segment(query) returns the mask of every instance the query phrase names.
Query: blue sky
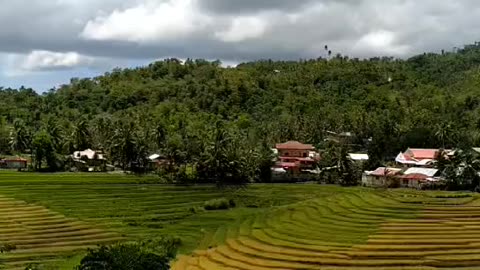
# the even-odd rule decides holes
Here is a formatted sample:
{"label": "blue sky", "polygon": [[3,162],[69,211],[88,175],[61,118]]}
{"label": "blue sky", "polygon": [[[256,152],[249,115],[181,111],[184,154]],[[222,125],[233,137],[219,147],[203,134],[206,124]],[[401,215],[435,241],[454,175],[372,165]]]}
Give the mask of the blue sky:
{"label": "blue sky", "polygon": [[473,0],[388,0],[208,0],[14,0],[0,0],[0,83],[0,87],[31,87],[40,92],[70,81],[71,77],[90,77],[99,75],[116,67],[132,67],[145,65],[156,59],[175,57],[181,59],[191,58],[218,59],[225,63],[236,63],[266,58],[290,60],[313,58],[325,55],[324,45],[328,45],[334,54],[339,53],[353,57],[390,56],[405,58],[425,51],[439,52],[443,49],[447,50],[480,40],[480,2]]}

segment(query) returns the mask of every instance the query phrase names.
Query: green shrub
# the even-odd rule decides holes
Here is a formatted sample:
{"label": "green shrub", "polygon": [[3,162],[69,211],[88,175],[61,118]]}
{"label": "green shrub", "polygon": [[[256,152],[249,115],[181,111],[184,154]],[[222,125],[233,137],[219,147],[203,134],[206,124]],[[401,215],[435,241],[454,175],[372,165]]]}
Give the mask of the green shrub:
{"label": "green shrub", "polygon": [[224,198],[219,198],[221,199],[216,199],[210,200],[205,202],[204,207],[205,210],[226,210],[232,207],[231,202],[228,200]]}
{"label": "green shrub", "polygon": [[103,270],[107,269],[124,270],[129,270],[133,269],[138,270],[165,270],[170,269],[169,265],[169,261],[176,257],[176,251],[181,244],[181,240],[178,238],[168,237],[157,241],[153,241],[138,243],[134,243],[118,244],[110,246],[102,246],[96,249],[90,249],[85,257],[81,260],[80,265],[75,269],[80,270]]}
{"label": "green shrub", "polygon": [[5,245],[0,245],[0,253],[9,252],[15,250],[16,250],[16,245],[14,244],[3,244]]}

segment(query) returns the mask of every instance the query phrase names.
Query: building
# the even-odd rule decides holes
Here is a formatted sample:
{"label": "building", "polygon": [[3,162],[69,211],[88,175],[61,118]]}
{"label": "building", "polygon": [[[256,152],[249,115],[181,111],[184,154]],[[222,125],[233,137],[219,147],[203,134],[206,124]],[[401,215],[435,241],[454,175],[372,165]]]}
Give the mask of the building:
{"label": "building", "polygon": [[400,177],[400,183],[401,187],[417,188],[421,188],[422,185],[428,182],[436,182],[439,180],[437,177],[439,173],[438,169],[428,168],[422,168],[414,167],[406,170]]}
{"label": "building", "polygon": [[438,178],[439,172],[437,169],[430,168],[414,167],[404,170],[397,168],[389,168],[381,167],[371,172],[365,172],[362,177],[362,183],[364,186],[375,187],[393,187],[416,188],[421,188],[425,184],[431,182],[437,182],[441,179]]}
{"label": "building", "polygon": [[147,169],[152,170],[156,170],[160,168],[164,168],[169,165],[168,159],[164,156],[160,154],[153,154],[149,156],[148,159],[149,165],[148,163],[149,168]]}
{"label": "building", "polygon": [[365,162],[369,160],[369,155],[367,154],[353,153],[349,153],[348,156],[349,159],[355,162]]}
{"label": "building", "polygon": [[326,131],[326,136],[327,134],[325,141],[329,141],[331,142],[338,143],[342,144],[349,145],[353,144],[355,140],[355,134],[354,134],[351,132],[341,132],[339,133],[330,131]]}
{"label": "building", "polygon": [[101,151],[96,151],[89,149],[82,151],[76,151],[70,156],[72,161],[72,166],[82,171],[103,171],[107,170],[107,161],[104,155]]}
{"label": "building", "polygon": [[14,158],[10,159],[6,159],[0,160],[0,168],[5,169],[17,169],[21,170],[22,169],[26,169],[28,164],[27,160],[22,158]]}
{"label": "building", "polygon": [[[395,161],[399,164],[406,167],[433,167],[435,163],[442,151],[443,150],[437,149],[423,149],[409,148],[403,153],[399,153],[396,158]],[[454,152],[451,150],[444,150],[447,158],[449,156]]]}
{"label": "building", "polygon": [[281,168],[289,172],[294,173],[299,173],[305,170],[310,170],[314,168],[316,163],[319,158],[318,154],[315,152],[315,148],[310,144],[304,144],[297,141],[289,141],[285,143],[276,144],[275,148],[278,154],[278,158],[274,168]]}
{"label": "building", "polygon": [[395,182],[397,181],[396,176],[400,175],[402,170],[397,168],[380,167],[373,171],[366,171],[362,176],[362,185],[370,187],[389,187],[394,186]]}

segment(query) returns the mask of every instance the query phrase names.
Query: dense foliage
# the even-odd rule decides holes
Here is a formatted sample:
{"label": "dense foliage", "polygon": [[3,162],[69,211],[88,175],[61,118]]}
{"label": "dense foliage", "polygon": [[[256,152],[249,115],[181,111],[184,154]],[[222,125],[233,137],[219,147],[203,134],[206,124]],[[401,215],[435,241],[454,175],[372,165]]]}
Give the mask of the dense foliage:
{"label": "dense foliage", "polygon": [[170,269],[169,265],[169,261],[175,258],[178,245],[179,244],[176,240],[168,238],[166,241],[143,243],[118,244],[110,246],[102,246],[96,249],[91,249],[85,257],[81,260],[80,265],[75,269],[80,270],[129,270],[133,269],[140,270],[166,270]]}
{"label": "dense foliage", "polygon": [[473,44],[455,52],[419,55],[406,60],[389,58],[351,59],[339,55],[330,59],[303,60],[291,62],[260,61],[242,64],[234,68],[222,68],[220,63],[201,60],[188,60],[182,63],[174,58],[153,63],[148,66],[134,69],[118,69],[94,79],[72,79],[70,84],[39,95],[31,89],[4,89],[0,91],[0,152],[6,154],[31,152],[38,167],[61,168],[61,157],[81,148],[103,149],[115,164],[125,168],[144,164],[147,155],[158,152],[163,154],[171,161],[168,172],[172,179],[239,182],[268,179],[271,156],[269,149],[275,143],[293,139],[321,146],[329,131],[339,132],[348,131],[355,134],[355,147],[367,149],[372,159],[369,166],[374,167],[408,147],[463,147],[480,144],[480,98],[477,91],[480,86],[480,47]]}

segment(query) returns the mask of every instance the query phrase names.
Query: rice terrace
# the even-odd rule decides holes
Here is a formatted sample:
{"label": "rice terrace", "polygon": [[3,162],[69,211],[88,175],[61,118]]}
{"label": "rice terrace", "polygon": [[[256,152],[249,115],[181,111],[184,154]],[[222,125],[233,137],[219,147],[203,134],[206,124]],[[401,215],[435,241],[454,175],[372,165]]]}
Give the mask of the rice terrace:
{"label": "rice terrace", "polygon": [[[0,177],[0,243],[16,247],[1,255],[1,269],[23,269],[30,264],[40,264],[46,269],[71,269],[89,247],[121,241],[153,239],[171,234],[182,240],[179,255],[172,265],[174,270],[193,269],[408,269],[480,269],[480,201],[475,193],[438,192],[397,189],[342,188],[335,186],[312,184],[260,184],[237,190],[220,190],[210,186],[181,187],[156,184],[152,178],[101,174],[34,174],[1,172]],[[206,200],[225,198],[235,201],[236,207],[226,210],[204,211],[203,206]]]}

